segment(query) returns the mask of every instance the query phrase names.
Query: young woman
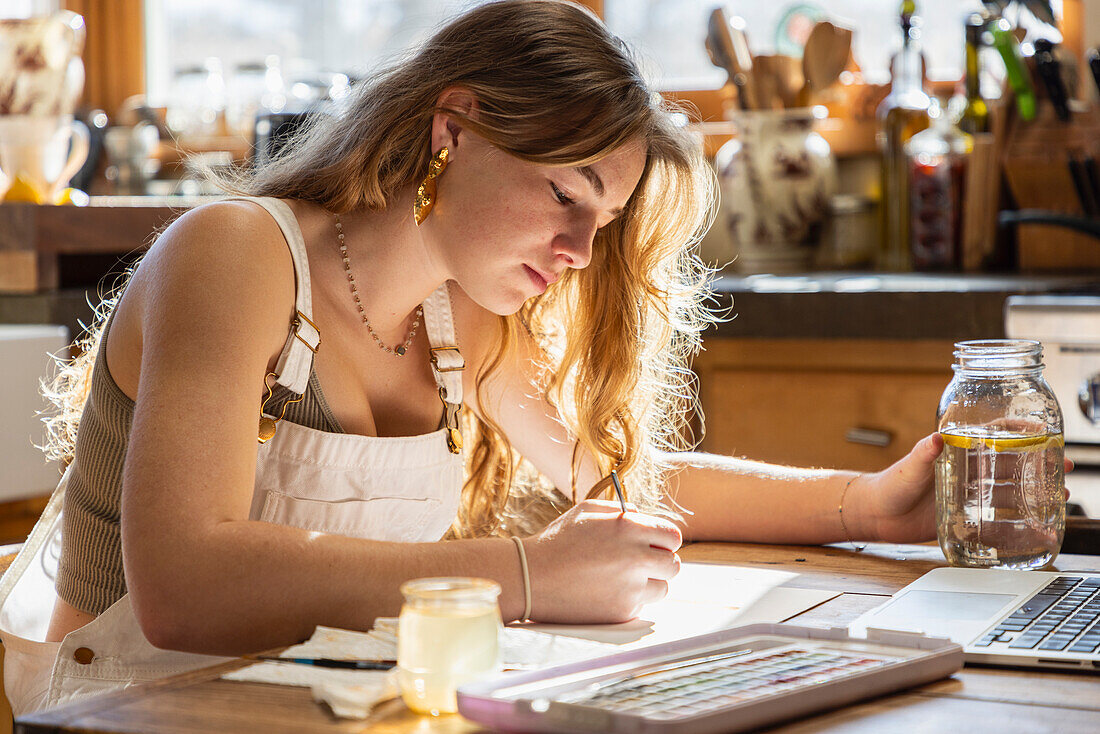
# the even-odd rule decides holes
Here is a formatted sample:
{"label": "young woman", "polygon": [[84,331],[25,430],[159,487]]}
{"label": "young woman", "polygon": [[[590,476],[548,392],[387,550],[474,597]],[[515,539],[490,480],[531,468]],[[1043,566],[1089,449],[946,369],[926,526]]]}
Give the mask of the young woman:
{"label": "young woman", "polygon": [[[216,658],[286,645],[307,638],[317,624],[367,630],[377,616],[397,614],[401,581],[422,576],[481,576],[500,582],[503,618],[592,623],[623,621],[666,592],[682,539],[809,543],[855,540],[917,541],[933,537],[931,467],[941,443],[929,436],[899,463],[877,474],[795,469],[685,452],[681,429],[691,406],[687,360],[699,344],[705,271],[691,252],[713,206],[714,186],[697,146],[644,83],[624,46],[585,10],[563,2],[507,0],[475,9],[443,28],[418,54],[363,88],[339,114],[321,122],[272,164],[229,183],[237,198],[196,208],[179,218],[153,244],[85,353],[62,377],[59,399],[72,407],[58,436],[79,422],[61,498],[48,510],[6,583],[21,582],[4,604],[7,691],[17,713],[205,664]],[[603,498],[611,469],[622,475],[633,512]]]}

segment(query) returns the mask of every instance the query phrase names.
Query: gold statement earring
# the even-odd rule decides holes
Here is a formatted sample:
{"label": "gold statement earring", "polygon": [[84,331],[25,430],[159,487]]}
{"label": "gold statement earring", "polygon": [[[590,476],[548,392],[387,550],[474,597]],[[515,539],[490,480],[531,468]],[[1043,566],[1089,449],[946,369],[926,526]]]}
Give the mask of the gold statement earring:
{"label": "gold statement earring", "polygon": [[414,216],[416,224],[420,225],[430,213],[436,201],[436,179],[443,173],[448,163],[450,150],[446,147],[442,147],[433,157],[429,164],[427,175],[420,184],[417,190],[414,201]]}

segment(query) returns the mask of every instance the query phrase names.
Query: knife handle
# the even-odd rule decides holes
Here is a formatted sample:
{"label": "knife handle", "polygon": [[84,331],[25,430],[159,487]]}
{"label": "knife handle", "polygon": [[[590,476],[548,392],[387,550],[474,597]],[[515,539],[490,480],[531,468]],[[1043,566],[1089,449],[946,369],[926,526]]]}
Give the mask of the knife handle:
{"label": "knife handle", "polygon": [[1097,216],[1096,205],[1085,164],[1070,152],[1067,156],[1067,165],[1079,203],[1084,214],[1090,218]]}
{"label": "knife handle", "polygon": [[1087,54],[1088,64],[1090,68],[1094,82],[1099,92],[1100,90],[1100,48],[1094,48],[1089,50]]}
{"label": "knife handle", "polygon": [[1053,53],[1054,45],[1049,39],[1036,39],[1035,44],[1035,52],[1034,56],[1037,74],[1042,82],[1053,107],[1059,120],[1065,122],[1070,119],[1067,92],[1061,74],[1061,65]]}

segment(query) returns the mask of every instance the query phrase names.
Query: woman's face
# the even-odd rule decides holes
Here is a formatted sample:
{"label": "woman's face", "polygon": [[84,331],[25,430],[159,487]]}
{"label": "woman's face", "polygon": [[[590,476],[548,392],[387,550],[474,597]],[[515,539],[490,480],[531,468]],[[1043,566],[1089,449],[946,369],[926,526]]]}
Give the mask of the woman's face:
{"label": "woman's face", "polygon": [[584,268],[591,261],[594,233],[620,214],[641,178],[647,154],[643,142],[631,142],[592,165],[581,168],[540,166],[511,156],[466,130],[460,132],[450,152],[450,164],[437,181],[437,203],[421,228],[438,263],[475,302],[495,314],[514,314],[526,300],[543,292],[569,268]]}

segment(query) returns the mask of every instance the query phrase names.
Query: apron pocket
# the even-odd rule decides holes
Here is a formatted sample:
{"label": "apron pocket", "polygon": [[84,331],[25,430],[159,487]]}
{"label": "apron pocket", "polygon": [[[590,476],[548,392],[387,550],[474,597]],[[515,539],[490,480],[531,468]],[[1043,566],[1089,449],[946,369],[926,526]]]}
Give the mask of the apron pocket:
{"label": "apron pocket", "polygon": [[442,507],[438,499],[392,496],[379,496],[368,498],[351,498],[340,500],[325,500],[297,497],[274,491],[268,491],[260,517],[262,521],[286,525],[312,531],[373,540],[404,542],[423,542],[439,540],[438,533],[431,537],[436,528],[426,526],[439,524],[427,522]]}
{"label": "apron pocket", "polygon": [[4,650],[3,675],[2,684],[15,717],[43,708],[46,704],[50,687],[52,669],[60,646],[59,642],[38,642],[5,633],[3,637]]}

